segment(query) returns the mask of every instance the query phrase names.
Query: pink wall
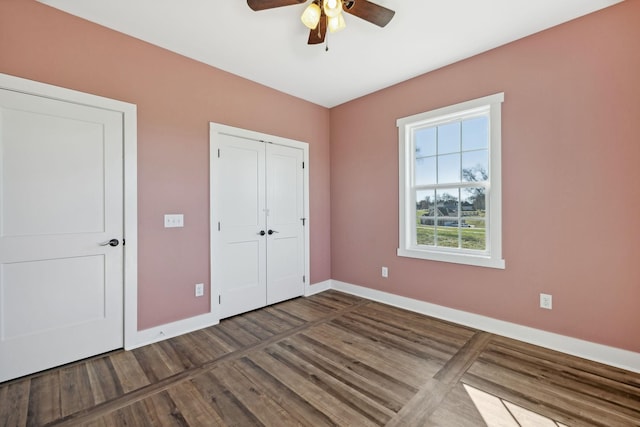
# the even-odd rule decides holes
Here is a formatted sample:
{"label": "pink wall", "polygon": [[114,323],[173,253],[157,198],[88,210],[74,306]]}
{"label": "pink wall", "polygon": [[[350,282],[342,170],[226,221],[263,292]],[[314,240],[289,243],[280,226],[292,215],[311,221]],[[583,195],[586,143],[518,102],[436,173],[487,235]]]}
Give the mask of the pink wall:
{"label": "pink wall", "polygon": [[[331,233],[332,278],[338,280],[640,353],[640,77],[640,1],[629,1],[331,109]],[[503,236],[505,271],[397,257],[398,235],[398,167],[396,118],[503,91]],[[553,294],[553,311],[538,308],[540,291]],[[380,266],[389,266],[389,279],[380,278]]]}
{"label": "pink wall", "polygon": [[[304,141],[310,144],[311,283],[330,279],[329,113],[327,109],[284,94],[69,15],[30,0],[1,0],[0,5],[0,72],[134,103],[138,105],[139,291],[139,330],[208,312],[208,299],[194,299],[194,283],[209,283],[209,250],[208,123],[212,121]],[[184,229],[163,229],[164,213],[185,213]]]}
{"label": "pink wall", "polygon": [[[640,271],[637,248],[640,241],[640,108],[639,1],[629,1],[332,109],[327,110],[52,9],[31,0],[1,0],[0,5],[0,72],[127,101],[139,105],[139,325],[142,329],[207,312],[207,301],[192,298],[193,283],[208,282],[208,122],[213,121],[310,142],[311,164],[311,283],[333,278],[603,344],[640,352],[637,328],[640,324]],[[397,257],[397,118],[504,90],[505,94],[503,128],[504,271]],[[162,214],[184,212],[185,229],[163,229]],[[554,294],[554,309],[548,312],[537,308],[539,292]],[[390,268],[389,280],[379,277],[382,264]]]}

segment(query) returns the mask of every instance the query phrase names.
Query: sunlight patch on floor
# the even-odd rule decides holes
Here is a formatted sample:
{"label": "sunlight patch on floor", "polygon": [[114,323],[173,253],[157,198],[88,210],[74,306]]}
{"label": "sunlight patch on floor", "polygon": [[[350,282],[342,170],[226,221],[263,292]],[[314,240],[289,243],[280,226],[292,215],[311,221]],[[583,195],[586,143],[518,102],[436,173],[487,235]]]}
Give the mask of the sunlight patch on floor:
{"label": "sunlight patch on floor", "polygon": [[506,401],[476,388],[463,384],[465,389],[469,395],[488,427],[568,427],[563,424],[524,408],[511,402]]}

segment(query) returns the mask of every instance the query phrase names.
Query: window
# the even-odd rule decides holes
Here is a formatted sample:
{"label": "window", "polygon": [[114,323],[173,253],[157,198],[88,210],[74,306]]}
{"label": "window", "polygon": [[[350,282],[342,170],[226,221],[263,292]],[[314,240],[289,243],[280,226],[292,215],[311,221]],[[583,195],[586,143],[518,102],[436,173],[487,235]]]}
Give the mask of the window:
{"label": "window", "polygon": [[400,211],[400,237],[398,255],[403,256],[497,268],[505,268],[501,250],[501,104],[505,96],[501,93],[400,119],[396,123],[399,129]]}

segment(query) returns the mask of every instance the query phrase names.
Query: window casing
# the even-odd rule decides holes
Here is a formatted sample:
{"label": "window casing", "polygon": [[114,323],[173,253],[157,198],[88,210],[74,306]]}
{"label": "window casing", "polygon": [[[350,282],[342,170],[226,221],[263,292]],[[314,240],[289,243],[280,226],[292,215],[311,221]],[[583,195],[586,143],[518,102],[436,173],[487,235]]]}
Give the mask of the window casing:
{"label": "window casing", "polygon": [[399,242],[398,255],[402,256],[496,268],[505,268],[501,245],[501,106],[505,94],[500,93],[396,120],[399,131]]}

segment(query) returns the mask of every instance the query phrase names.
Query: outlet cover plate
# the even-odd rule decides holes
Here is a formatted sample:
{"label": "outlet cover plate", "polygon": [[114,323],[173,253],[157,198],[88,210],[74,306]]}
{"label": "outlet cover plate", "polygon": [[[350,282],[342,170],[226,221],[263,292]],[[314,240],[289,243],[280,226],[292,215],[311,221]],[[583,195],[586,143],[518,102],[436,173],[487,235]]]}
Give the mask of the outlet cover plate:
{"label": "outlet cover plate", "polygon": [[182,214],[165,214],[164,217],[164,227],[167,228],[173,228],[184,227],[184,215]]}
{"label": "outlet cover plate", "polygon": [[552,295],[548,294],[545,294],[541,293],[540,296],[540,307],[542,308],[551,310],[552,308]]}
{"label": "outlet cover plate", "polygon": [[204,284],[202,283],[200,283],[195,285],[195,296],[198,297],[202,297],[204,294]]}

